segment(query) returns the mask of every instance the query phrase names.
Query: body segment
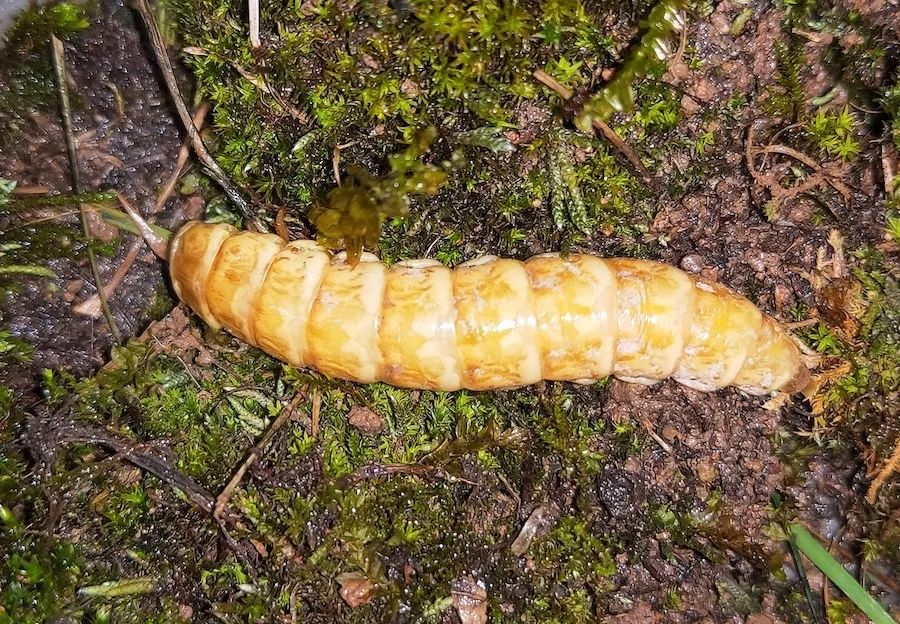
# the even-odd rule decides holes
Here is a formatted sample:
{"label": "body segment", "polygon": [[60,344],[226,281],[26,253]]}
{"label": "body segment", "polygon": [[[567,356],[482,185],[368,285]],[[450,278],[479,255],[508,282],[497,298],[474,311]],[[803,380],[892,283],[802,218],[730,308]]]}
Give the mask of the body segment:
{"label": "body segment", "polygon": [[286,244],[275,236],[238,231],[228,226],[192,222],[177,233],[170,250],[171,275],[176,294],[211,326],[221,327],[293,366],[314,368],[333,377],[364,383],[382,381],[400,387],[451,391],[459,389],[482,390],[522,387],[544,379],[587,383],[612,374],[626,381],[651,384],[668,377],[705,392],[733,384],[752,394],[800,390],[809,376],[796,345],[779,324],[730,290],[661,263],[624,259],[603,259],[585,254],[544,254],[522,262],[489,256],[449,269],[432,260],[413,260],[386,267],[370,254],[364,254],[358,265],[351,268],[343,254],[333,255],[309,240]]}

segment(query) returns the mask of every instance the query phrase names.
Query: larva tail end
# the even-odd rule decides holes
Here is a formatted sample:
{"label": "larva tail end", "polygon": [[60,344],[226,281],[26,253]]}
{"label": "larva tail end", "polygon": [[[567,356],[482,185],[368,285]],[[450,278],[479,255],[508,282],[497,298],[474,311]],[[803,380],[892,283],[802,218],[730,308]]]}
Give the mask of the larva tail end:
{"label": "larva tail end", "polygon": [[803,362],[798,362],[796,370],[790,379],[779,389],[784,393],[792,394],[803,391],[813,379],[808,368]]}

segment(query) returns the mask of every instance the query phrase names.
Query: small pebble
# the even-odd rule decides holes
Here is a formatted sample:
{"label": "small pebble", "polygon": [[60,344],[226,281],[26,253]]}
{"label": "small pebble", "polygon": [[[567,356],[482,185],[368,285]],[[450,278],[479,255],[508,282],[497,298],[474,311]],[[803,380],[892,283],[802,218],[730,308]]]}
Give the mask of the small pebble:
{"label": "small pebble", "polygon": [[366,435],[373,435],[378,433],[382,430],[384,423],[382,417],[372,410],[363,406],[353,406],[348,416],[348,422]]}
{"label": "small pebble", "polygon": [[703,269],[703,261],[701,256],[697,254],[689,254],[682,259],[679,266],[684,270],[690,273],[697,274]]}

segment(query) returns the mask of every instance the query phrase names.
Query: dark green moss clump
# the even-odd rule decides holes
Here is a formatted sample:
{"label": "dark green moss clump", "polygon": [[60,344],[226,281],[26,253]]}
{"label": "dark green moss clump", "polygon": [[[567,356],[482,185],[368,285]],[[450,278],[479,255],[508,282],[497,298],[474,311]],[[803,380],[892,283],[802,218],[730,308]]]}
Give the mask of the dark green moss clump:
{"label": "dark green moss clump", "polygon": [[415,135],[411,145],[402,152],[389,157],[390,173],[380,179],[358,166],[349,166],[348,171],[349,175],[340,186],[329,192],[323,201],[319,202],[310,213],[310,218],[318,230],[318,242],[330,248],[346,249],[351,263],[356,263],[364,246],[371,248],[377,247],[385,217],[397,218],[406,216],[409,209],[409,195],[435,195],[446,180],[446,172],[440,167],[422,164],[418,159],[424,154],[435,138],[436,132],[432,126]]}
{"label": "dark green moss clump", "polygon": [[[48,512],[48,502],[37,487],[27,479],[29,459],[15,440],[24,415],[18,410],[16,397],[6,388],[0,388],[0,624],[35,624],[60,615],[63,602],[59,597],[71,595],[81,574],[81,555],[70,542],[42,532],[40,521]],[[0,336],[0,347],[4,352],[1,357],[27,357],[27,346],[18,341],[10,343],[8,336]]]}

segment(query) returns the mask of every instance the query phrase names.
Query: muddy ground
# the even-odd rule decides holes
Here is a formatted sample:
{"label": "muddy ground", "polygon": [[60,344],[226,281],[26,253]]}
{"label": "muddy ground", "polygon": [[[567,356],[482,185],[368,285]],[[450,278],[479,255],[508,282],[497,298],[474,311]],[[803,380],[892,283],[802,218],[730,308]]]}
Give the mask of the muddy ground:
{"label": "muddy ground", "polygon": [[[84,190],[119,189],[145,210],[152,205],[158,190],[172,171],[180,140],[166,97],[161,90],[153,67],[144,50],[131,13],[124,7],[104,15],[95,27],[67,46],[70,82],[77,104],[73,112],[73,129],[79,140],[81,182]],[[90,374],[107,360],[112,335],[104,318],[71,313],[73,306],[97,293],[86,262],[73,263],[64,253],[47,265],[58,277],[51,290],[39,280],[21,280],[22,291],[6,299],[3,312],[4,327],[33,346],[35,355],[26,369],[4,370],[4,383],[26,392],[35,387],[37,374],[44,368],[68,370],[78,374]],[[2,178],[17,181],[19,190],[56,193],[72,192],[72,181],[57,101],[51,99],[30,110],[4,111],[9,116],[0,159]],[[146,248],[109,302],[117,325],[124,336],[135,336],[146,324],[146,312],[162,282],[161,268]],[[121,240],[111,247],[115,257],[100,258],[107,281],[126,254],[131,241]],[[10,107],[15,104],[16,87],[11,82],[22,75],[11,72],[3,77]],[[99,237],[117,239],[117,231],[95,219]],[[46,56],[46,43],[28,44],[25,56]],[[2,229],[30,227],[4,214]],[[77,215],[60,221],[75,225],[72,236],[78,236]],[[30,222],[49,216],[49,212],[31,214]],[[52,89],[52,75],[39,77]],[[58,245],[58,239],[44,244]],[[18,51],[7,50],[14,57]]]}
{"label": "muddy ground", "polygon": [[[729,285],[784,322],[802,322],[797,334],[826,355],[820,370],[841,370],[862,388],[830,393],[823,411],[816,406],[837,382],[773,408],[731,389],[705,395],[669,381],[650,389],[613,380],[583,389],[552,383],[515,392],[445,395],[358,387],[291,370],[204,327],[172,302],[161,264],[144,248],[109,302],[124,345],[116,348],[106,319],[73,314],[73,307],[96,292],[86,260],[52,238],[44,264],[56,277],[21,277],[4,298],[0,328],[30,346],[0,367],[4,393],[0,503],[4,515],[0,622],[145,622],[413,622],[812,622],[867,621],[807,560],[795,561],[783,535],[784,522],[796,517],[887,607],[899,610],[897,476],[889,474],[877,497],[865,498],[898,439],[896,374],[896,299],[865,295],[886,309],[888,333],[867,333],[866,308],[850,304],[853,279],[871,291],[897,278],[897,245],[886,233],[897,154],[884,94],[898,78],[900,10],[888,1],[823,5],[801,22],[790,17],[797,4],[727,2],[691,5],[683,50],[676,35],[664,69],[640,84],[637,111],[665,84],[665,103],[674,103],[672,121],[635,124],[627,113],[612,124],[643,158],[654,179],[646,183],[599,137],[566,143],[577,166],[609,154],[604,176],[622,176],[636,211],[591,213],[591,228],[560,222],[550,193],[530,181],[524,209],[503,213],[502,197],[542,166],[541,137],[574,131],[559,100],[547,90],[517,103],[502,134],[517,150],[478,153],[471,185],[455,176],[437,196],[414,201],[406,221],[388,221],[381,251],[386,258],[429,254],[454,262],[492,251],[521,257],[562,247],[659,259]],[[134,12],[113,1],[88,10],[90,27],[65,36],[84,191],[117,189],[147,215],[176,164],[182,134]],[[0,178],[17,181],[17,199],[72,191],[57,100],[17,101],[21,58],[33,57],[39,81],[52,81],[41,42],[26,42],[4,59]],[[251,167],[235,155],[234,97],[200,90],[216,104],[210,141],[239,183],[274,205],[260,211],[269,220],[285,204],[290,228],[308,227],[305,185],[269,195],[261,180],[291,164],[261,161]],[[316,170],[303,180],[320,195],[331,189],[331,148],[349,143],[341,159],[374,167],[398,147],[390,124],[355,120],[323,141]],[[232,218],[215,186],[193,168],[157,220],[170,227],[205,208],[207,217]],[[804,129],[819,107],[835,115],[847,105],[859,151],[848,159],[815,148]],[[264,120],[296,144],[316,126],[244,84],[248,100],[265,104]],[[98,223],[100,278],[109,281],[134,239]],[[624,56],[649,6],[599,11]],[[61,210],[34,206],[0,214],[0,230],[43,233],[35,222]],[[291,415],[235,488],[225,485],[278,414]],[[799,85],[808,121],[794,121],[772,102]],[[182,21],[188,45],[214,47],[216,37],[193,26],[201,12]],[[433,148],[443,158],[472,120],[462,115]],[[781,60],[790,22],[799,69],[791,82]],[[76,217],[53,219],[64,227],[75,251],[84,247]],[[801,153],[814,167],[788,155],[754,150],[775,143]],[[209,84],[228,64],[192,67]],[[606,79],[599,68],[580,88],[589,93]],[[614,204],[604,185],[589,200]],[[787,187],[814,179],[807,192],[793,195]],[[319,3],[303,3],[299,13],[311,19]],[[210,514],[218,495],[223,512]]]}

